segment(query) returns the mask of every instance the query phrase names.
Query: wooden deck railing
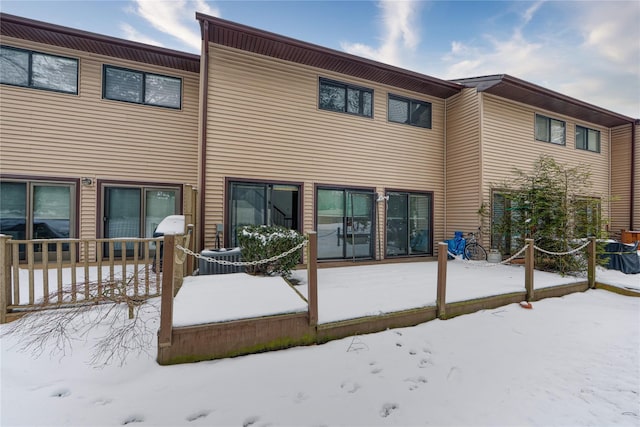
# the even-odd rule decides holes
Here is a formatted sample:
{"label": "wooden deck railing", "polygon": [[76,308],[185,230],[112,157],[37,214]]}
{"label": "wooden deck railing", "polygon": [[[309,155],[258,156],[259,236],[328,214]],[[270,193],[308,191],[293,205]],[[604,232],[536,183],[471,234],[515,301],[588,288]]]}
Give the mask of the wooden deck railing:
{"label": "wooden deck railing", "polygon": [[161,256],[155,256],[163,241],[163,237],[153,238],[83,239],[12,240],[10,236],[0,234],[0,323],[4,323],[26,311],[38,308],[57,308],[93,300],[107,289],[124,291],[133,296],[148,297],[159,296],[161,288]]}

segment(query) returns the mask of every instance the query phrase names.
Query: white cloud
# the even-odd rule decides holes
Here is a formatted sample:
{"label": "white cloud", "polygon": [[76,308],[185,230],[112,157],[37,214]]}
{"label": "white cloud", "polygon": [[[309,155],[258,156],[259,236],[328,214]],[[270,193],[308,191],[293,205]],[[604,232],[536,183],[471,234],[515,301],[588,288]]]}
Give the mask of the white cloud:
{"label": "white cloud", "polygon": [[163,47],[162,43],[150,37],[144,35],[140,33],[134,28],[129,24],[125,23],[121,23],[120,26],[121,31],[124,33],[124,37],[128,40],[134,41],[151,45]]}
{"label": "white cloud", "polygon": [[[538,22],[528,37],[526,27],[545,4],[540,2],[528,8],[520,17],[520,21],[514,25],[509,39],[500,39],[491,33],[483,35],[484,44],[467,45],[462,41],[452,41],[450,51],[442,58],[444,67],[437,70],[436,76],[447,79],[506,73],[593,104],[633,117],[640,117],[640,16],[640,4],[635,2],[567,2],[561,8],[554,7],[549,14],[542,17],[544,24],[558,24],[546,26]],[[553,32],[546,28],[554,28]]]}
{"label": "white cloud", "polygon": [[381,18],[383,25],[383,32],[382,41],[379,47],[374,47],[360,43],[351,43],[345,42],[341,43],[341,48],[346,52],[385,63],[402,66],[403,60],[407,53],[415,50],[420,42],[418,27],[415,22],[420,5],[419,1],[411,0],[396,1],[392,0],[382,0],[377,4],[381,11]]}
{"label": "white cloud", "polygon": [[[203,0],[133,0],[133,11],[149,23],[157,30],[176,38],[195,51],[199,52],[201,43],[200,32],[195,16],[195,11],[214,16],[219,16],[219,10],[211,7]],[[139,37],[146,37],[138,33]]]}

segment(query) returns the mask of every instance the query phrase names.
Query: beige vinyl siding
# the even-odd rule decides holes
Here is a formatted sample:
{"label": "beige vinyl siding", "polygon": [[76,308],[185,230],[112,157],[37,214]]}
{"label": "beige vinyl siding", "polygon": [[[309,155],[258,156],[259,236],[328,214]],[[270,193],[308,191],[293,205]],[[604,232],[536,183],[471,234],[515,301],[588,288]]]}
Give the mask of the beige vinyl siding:
{"label": "beige vinyl siding", "polygon": [[[81,237],[96,237],[96,195],[95,185],[96,179],[184,184],[196,184],[197,176],[198,95],[199,79],[198,74],[103,56],[4,37],[2,44],[79,59],[79,95],[63,94],[44,90],[0,85],[0,112],[2,119],[2,173],[32,176],[91,177],[94,181],[93,188],[82,187],[80,213]],[[102,64],[106,64],[181,78],[183,83],[182,109],[178,110],[102,99]]]}
{"label": "beige vinyl siding", "polygon": [[[381,193],[387,188],[434,192],[435,220],[435,242],[442,238],[443,214],[443,144],[444,104],[443,100],[315,69],[218,46],[211,44],[210,49],[206,171],[207,177],[205,245],[211,245],[214,224],[223,221],[224,177],[295,182],[303,183],[303,230],[312,230],[314,225],[314,184],[373,188]],[[373,119],[318,109],[318,86],[319,76],[374,89]],[[387,96],[388,92],[430,102],[433,106],[432,130],[387,122]],[[379,232],[383,232],[384,204],[378,205],[380,217]]]}
{"label": "beige vinyl siding", "polygon": [[452,238],[455,231],[467,232],[474,231],[480,226],[477,212],[481,205],[480,192],[480,179],[481,175],[480,152],[480,119],[479,96],[475,88],[466,88],[461,93],[450,97],[447,101],[446,158],[446,238]]}
{"label": "beige vinyl siding", "polygon": [[[482,141],[483,161],[483,196],[485,203],[489,203],[491,187],[499,187],[504,180],[512,177],[515,168],[528,172],[532,170],[534,164],[542,154],[551,155],[556,161],[570,167],[582,166],[588,167],[591,172],[591,187],[589,193],[583,196],[602,197],[603,218],[608,217],[609,182],[610,160],[609,129],[595,124],[577,121],[572,118],[511,101],[484,93],[483,100],[483,137]],[[566,145],[559,145],[535,140],[534,123],[536,113],[566,122]],[[600,154],[575,148],[575,124],[600,131],[601,147]]]}
{"label": "beige vinyl siding", "polygon": [[636,121],[635,128],[635,160],[634,171],[635,175],[634,182],[634,201],[633,218],[633,222],[632,226],[633,230],[640,230],[640,121]]}
{"label": "beige vinyl siding", "polygon": [[612,184],[611,218],[610,229],[613,237],[620,238],[620,230],[628,230],[630,226],[630,217],[631,173],[632,161],[631,157],[632,131],[632,125],[626,125],[612,129],[611,140],[612,138],[612,153],[611,186]]}

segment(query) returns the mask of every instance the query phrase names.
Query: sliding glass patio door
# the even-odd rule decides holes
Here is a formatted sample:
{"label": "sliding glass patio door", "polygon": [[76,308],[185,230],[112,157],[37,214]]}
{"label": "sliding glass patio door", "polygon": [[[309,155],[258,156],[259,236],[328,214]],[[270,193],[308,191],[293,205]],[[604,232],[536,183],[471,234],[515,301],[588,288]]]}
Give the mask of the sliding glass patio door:
{"label": "sliding glass patio door", "polygon": [[375,228],[374,223],[374,195],[373,191],[344,189],[318,188],[317,193],[317,219],[316,223],[318,234],[318,259],[352,259],[373,258]]}

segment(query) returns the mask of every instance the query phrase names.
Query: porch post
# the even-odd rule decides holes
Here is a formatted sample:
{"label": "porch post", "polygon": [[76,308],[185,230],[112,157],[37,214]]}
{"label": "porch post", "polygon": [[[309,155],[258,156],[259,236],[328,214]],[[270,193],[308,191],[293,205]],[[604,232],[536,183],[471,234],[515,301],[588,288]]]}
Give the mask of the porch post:
{"label": "porch post", "polygon": [[11,302],[11,256],[12,252],[10,248],[9,242],[12,236],[0,234],[0,315],[0,324],[3,324],[7,322],[7,307]]}
{"label": "porch post", "polygon": [[588,285],[590,289],[595,289],[595,280],[596,258],[596,237],[589,237],[589,244],[587,254],[588,252]]}
{"label": "porch post", "polygon": [[448,254],[448,244],[445,242],[438,242],[438,268],[437,283],[436,312],[437,317],[441,319],[446,318],[446,278]]}
{"label": "porch post", "polygon": [[175,235],[167,233],[164,237],[163,250],[162,273],[161,307],[160,320],[160,327],[158,341],[158,345],[159,349],[172,346],[171,345],[173,309],[174,287],[174,269]]}
{"label": "porch post", "polygon": [[314,230],[307,233],[308,241],[307,243],[308,247],[307,266],[308,300],[309,325],[313,327],[317,326],[318,320],[317,284],[317,234]]}
{"label": "porch post", "polygon": [[525,281],[526,297],[527,301],[532,301],[534,298],[534,241],[533,239],[525,239],[525,243],[527,247],[525,254]]}

